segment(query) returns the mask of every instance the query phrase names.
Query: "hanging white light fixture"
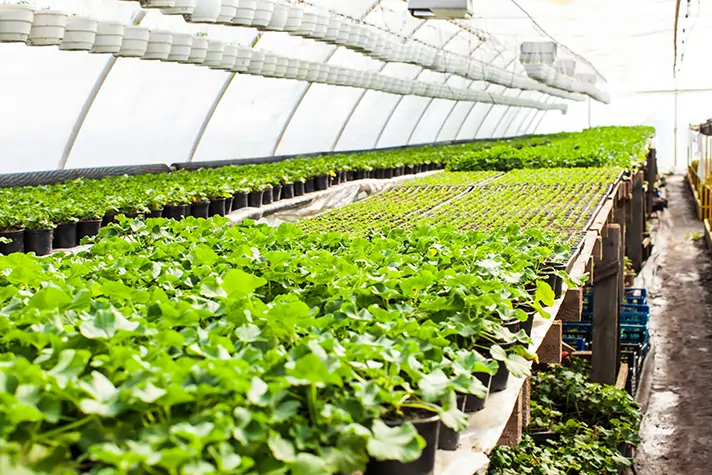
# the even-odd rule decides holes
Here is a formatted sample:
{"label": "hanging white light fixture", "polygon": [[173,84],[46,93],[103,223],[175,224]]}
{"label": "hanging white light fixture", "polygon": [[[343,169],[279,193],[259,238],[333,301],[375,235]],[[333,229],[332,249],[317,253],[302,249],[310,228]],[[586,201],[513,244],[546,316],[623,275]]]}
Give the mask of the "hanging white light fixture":
{"label": "hanging white light fixture", "polygon": [[473,0],[409,0],[408,4],[408,8],[412,16],[421,19],[468,19],[472,18],[474,11]]}

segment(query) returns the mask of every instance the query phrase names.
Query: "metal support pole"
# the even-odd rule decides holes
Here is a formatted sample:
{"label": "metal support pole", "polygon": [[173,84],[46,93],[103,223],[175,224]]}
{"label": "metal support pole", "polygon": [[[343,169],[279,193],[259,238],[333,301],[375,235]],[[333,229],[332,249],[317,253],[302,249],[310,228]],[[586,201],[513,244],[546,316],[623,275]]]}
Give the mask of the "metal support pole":
{"label": "metal support pole", "polygon": [[[105,82],[117,61],[117,57],[112,55],[107,61],[103,69],[97,78],[84,103],[74,124],[64,148],[57,166],[58,169],[65,169],[72,150],[85,121],[97,97]],[[139,25],[146,15],[146,11],[141,10],[134,15],[132,22],[133,25]]]}
{"label": "metal support pole", "polygon": [[[313,83],[307,83],[306,87],[292,108],[283,127],[279,134],[271,151],[271,155],[275,155],[284,137],[289,126],[297,111],[303,102]],[[369,7],[359,19],[363,20],[380,4],[380,0],[374,0]],[[336,46],[328,55],[323,62],[328,63],[340,48],[340,46]],[[422,26],[419,24],[416,30]]]}
{"label": "metal support pole", "polygon": [[237,75],[236,73],[231,73],[226,80],[214,100],[203,121],[193,142],[186,162],[192,163],[198,148],[206,131],[208,126],[212,119],[219,105],[231,84]]}
{"label": "metal support pole", "polygon": [[[209,125],[215,113],[226,93],[229,87],[232,83],[237,75],[237,72],[230,72],[223,85],[214,99],[201,124],[195,137],[188,156],[187,158],[187,162],[192,163],[198,148]],[[251,45],[254,48],[263,36],[265,33],[260,32],[254,39]]]}
{"label": "metal support pole", "polygon": [[590,96],[588,99],[588,127],[589,129],[592,128],[592,102]]}

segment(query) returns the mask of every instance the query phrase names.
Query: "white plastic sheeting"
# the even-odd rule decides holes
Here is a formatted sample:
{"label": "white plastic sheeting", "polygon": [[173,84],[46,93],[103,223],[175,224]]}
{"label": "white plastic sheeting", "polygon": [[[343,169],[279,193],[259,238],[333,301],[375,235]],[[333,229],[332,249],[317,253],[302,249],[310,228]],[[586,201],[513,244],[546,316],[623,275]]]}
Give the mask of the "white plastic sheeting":
{"label": "white plastic sheeting", "polygon": [[[360,149],[447,140],[510,136],[535,131],[548,132],[614,123],[647,123],[659,126],[660,145],[671,153],[660,153],[662,163],[674,155],[672,94],[651,91],[674,89],[672,25],[675,0],[633,0],[623,9],[611,0],[592,3],[555,0],[530,0],[520,3],[542,28],[586,59],[565,50],[564,54],[577,59],[577,72],[598,72],[615,97],[611,106],[581,102],[569,101],[570,111],[565,115],[519,107],[424,97],[239,74],[188,65],[119,58],[102,84],[96,82],[111,57],[80,52],[63,52],[54,47],[29,47],[22,44],[0,44],[0,98],[7,113],[0,116],[0,172],[57,169],[66,148],[68,168],[109,165],[211,160],[320,151]],[[422,21],[409,17],[404,0],[310,0],[310,4],[357,19],[401,38],[467,57],[514,79],[527,76],[518,58],[520,42],[548,39],[513,1],[495,2],[475,1],[475,18],[466,22]],[[181,16],[166,16],[152,9],[140,23],[145,27],[197,34],[203,32],[214,38],[285,56],[387,74],[397,78],[427,80],[434,83],[555,104],[565,102],[540,86],[537,93],[465,78],[458,74],[434,72],[413,64],[387,63],[353,51],[280,32],[260,32],[253,28],[187,23]],[[677,84],[678,88],[702,88],[712,16],[682,2],[686,32],[680,31]],[[140,10],[138,2],[111,0],[33,0],[37,11],[46,7],[105,20],[118,20],[128,24]],[[707,115],[699,107],[711,100],[706,90],[680,97],[678,125],[684,130],[689,122],[701,122]],[[101,86],[93,101],[86,101],[95,85]],[[684,150],[684,140],[677,142],[677,149]],[[69,140],[75,128],[77,141]],[[82,107],[88,111],[82,123]]]}

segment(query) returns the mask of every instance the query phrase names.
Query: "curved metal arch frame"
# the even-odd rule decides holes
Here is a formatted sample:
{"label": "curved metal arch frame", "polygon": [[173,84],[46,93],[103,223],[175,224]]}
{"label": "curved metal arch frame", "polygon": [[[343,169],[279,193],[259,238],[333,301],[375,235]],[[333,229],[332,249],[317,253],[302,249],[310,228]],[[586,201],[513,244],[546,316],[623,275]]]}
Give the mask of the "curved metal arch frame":
{"label": "curved metal arch frame", "polygon": [[[279,134],[271,151],[271,155],[275,155],[292,121],[314,83],[307,83],[306,87],[299,98],[295,103],[289,114],[287,119]],[[364,20],[369,14],[375,10],[380,3],[380,0],[375,0],[359,19]],[[328,63],[342,46],[337,46],[330,52],[323,62]],[[426,22],[422,22],[414,31],[416,31]],[[384,62],[384,67],[388,63]]]}
{"label": "curved metal arch frame", "polygon": [[[359,106],[362,102],[369,90],[370,89],[364,89],[352,108],[335,138],[332,144],[331,151],[335,151],[345,131]],[[413,36],[420,28],[427,23],[423,20],[411,33],[409,38]],[[384,61],[383,63],[377,72],[382,72],[389,63]],[[458,31],[455,35],[446,42],[446,44],[460,34],[463,31]],[[423,72],[426,68],[422,68],[419,74]]]}
{"label": "curved metal arch frame", "polygon": [[536,110],[531,110],[526,113],[520,122],[519,125],[516,130],[516,135],[520,135],[525,123],[534,115]]}
{"label": "curved metal arch frame", "polygon": [[[528,111],[521,112],[517,115],[516,115],[512,121],[512,125],[505,129],[505,136],[510,137],[508,136],[519,135],[522,128],[524,124],[532,115],[532,111],[528,110]],[[543,96],[538,99],[543,99]]]}
{"label": "curved metal arch frame", "polygon": [[[516,113],[512,116],[510,116],[509,122],[504,128],[502,132],[501,137],[508,137],[507,133],[515,120],[516,120],[518,110],[514,112]],[[508,107],[503,116],[500,120],[500,124],[504,119],[510,113],[513,108],[521,109],[521,106],[508,106]],[[497,132],[499,125],[498,125],[493,132],[493,136],[497,137]],[[521,91],[518,97],[519,97],[526,91]],[[541,97],[538,98],[541,99]]]}
{"label": "curved metal arch frame", "polygon": [[[479,102],[474,102],[458,128],[455,137],[456,141],[462,130],[469,117],[478,103]],[[482,125],[493,108],[495,104],[492,104],[488,110],[484,115],[482,120],[478,126],[472,138],[476,138]],[[509,66],[517,60],[513,58],[505,67],[506,70]],[[488,83],[484,90],[485,92],[494,84]]]}
{"label": "curved metal arch frame", "polygon": [[[492,136],[494,137],[498,137],[497,132],[502,123],[509,112],[513,106],[507,106],[507,107],[492,131]],[[516,98],[520,98],[521,96],[524,92],[524,90],[520,90],[518,94],[517,93]]]}
{"label": "curved metal arch frame", "polygon": [[[534,128],[531,133],[534,134],[535,134],[541,125],[541,124],[546,116],[546,113],[542,114],[538,121],[537,125]],[[546,112],[545,110],[544,112]]]}
{"label": "curved metal arch frame", "polygon": [[[97,97],[118,60],[118,57],[112,55],[107,61],[89,93],[76,119],[66,143],[59,161],[57,165],[57,169],[65,169],[70,156],[77,139],[90,112]],[[142,9],[135,13],[131,21],[133,25],[139,25],[148,13]]]}
{"label": "curved metal arch frame", "polygon": [[[431,99],[423,110],[423,111],[419,117],[409,135],[408,140],[406,143],[410,145],[412,138],[414,135],[423,118],[424,117],[434,101],[435,98],[431,98]],[[494,61],[502,55],[504,51],[499,51],[490,61]],[[478,44],[478,46],[471,51],[470,54],[473,54],[479,47],[485,43],[486,42],[482,42]],[[450,74],[446,80],[445,83],[451,78],[455,74]],[[452,111],[459,101],[455,101],[455,104],[451,110],[450,114]],[[513,60],[511,62],[507,64],[507,67],[512,64]],[[468,87],[469,88],[475,81],[472,81]],[[442,126],[444,126],[444,121],[442,125],[441,123],[441,129],[442,131]],[[485,92],[487,88],[488,86],[484,88]],[[441,134],[439,130],[438,135]],[[437,140],[437,134],[436,136],[436,142]],[[387,127],[388,123],[386,123]],[[445,46],[444,44],[443,47]]]}

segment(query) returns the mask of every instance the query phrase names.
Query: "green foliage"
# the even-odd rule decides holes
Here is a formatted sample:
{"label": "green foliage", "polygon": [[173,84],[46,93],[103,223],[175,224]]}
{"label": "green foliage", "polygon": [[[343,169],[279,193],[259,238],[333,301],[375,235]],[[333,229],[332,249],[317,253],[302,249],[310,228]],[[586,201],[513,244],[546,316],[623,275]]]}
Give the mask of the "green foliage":
{"label": "green foliage", "polygon": [[[274,185],[297,182],[321,175],[333,175],[339,171],[352,171],[446,162],[453,171],[486,171],[467,175],[445,174],[437,178],[426,178],[421,184],[469,185],[494,176],[493,171],[538,167],[577,167],[610,165],[619,169],[637,163],[645,152],[651,129],[619,127],[593,129],[577,134],[560,134],[501,141],[371,152],[310,158],[297,158],[274,163],[225,167],[151,175],[107,177],[100,180],[76,180],[49,186],[0,189],[0,196],[4,204],[0,222],[0,231],[21,228],[39,229],[82,219],[94,219],[109,214],[141,213],[160,209],[168,205],[179,205],[269,188]],[[558,178],[550,175],[550,181]]]}
{"label": "green foliage", "polygon": [[600,127],[585,130],[579,133],[562,133],[549,136],[540,136],[509,141],[489,143],[485,142],[462,152],[448,162],[448,170],[455,171],[497,170],[502,171],[526,168],[578,167],[632,167],[644,161],[649,139],[654,135],[654,129],[650,127]]}
{"label": "green foliage", "polygon": [[[0,451],[10,472],[144,474],[247,473],[335,474],[363,470],[369,458],[411,460],[419,456],[424,444],[410,423],[391,429],[382,422],[407,419],[410,410],[436,411],[445,425],[462,428],[464,417],[452,404],[456,392],[483,395],[486,390],[475,377],[477,373],[493,374],[501,363],[519,374],[528,374],[529,365],[521,356],[530,340],[523,332],[514,335],[503,327],[504,320],[527,317],[512,309],[513,302],[535,303],[524,288],[536,278],[538,266],[554,252],[550,236],[513,227],[490,233],[456,233],[448,229],[422,228],[410,233],[397,230],[365,240],[338,233],[307,234],[288,224],[275,229],[249,222],[230,228],[226,219],[176,221],[157,219],[144,221],[122,219],[101,231],[100,239],[86,252],[40,258],[19,254],[0,258],[0,361]],[[519,342],[506,353],[496,343]]]}
{"label": "green foliage", "polygon": [[558,436],[538,445],[526,434],[518,447],[497,447],[490,456],[490,475],[517,475],[523,473],[538,475],[559,475],[617,473],[619,468],[633,465],[631,461],[619,452],[620,444],[637,444],[640,415],[638,406],[626,392],[611,386],[592,383],[589,378],[590,368],[583,360],[573,359],[573,367],[550,366],[549,371],[532,375],[531,412],[530,432],[552,431]]}

